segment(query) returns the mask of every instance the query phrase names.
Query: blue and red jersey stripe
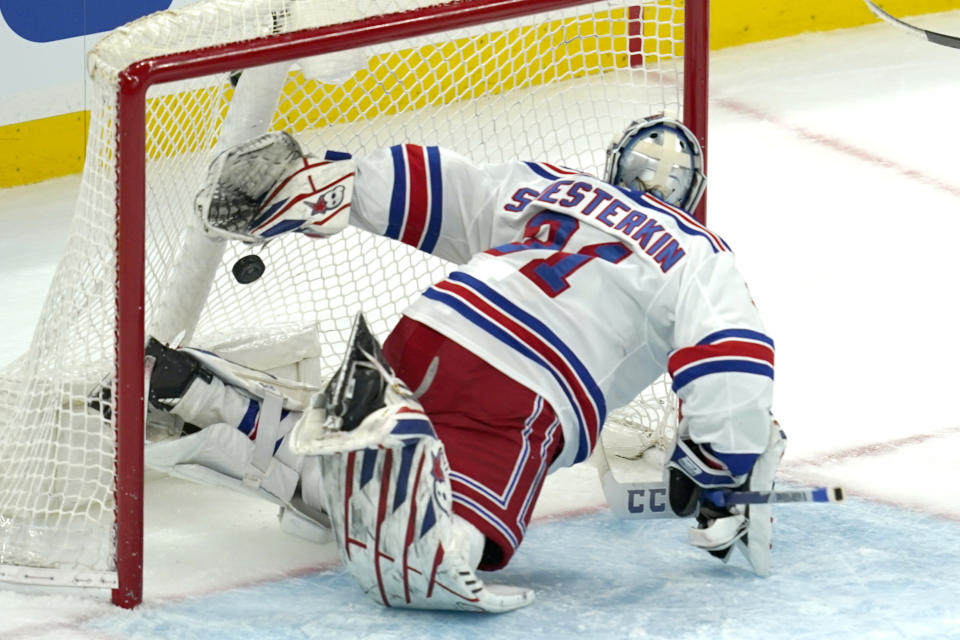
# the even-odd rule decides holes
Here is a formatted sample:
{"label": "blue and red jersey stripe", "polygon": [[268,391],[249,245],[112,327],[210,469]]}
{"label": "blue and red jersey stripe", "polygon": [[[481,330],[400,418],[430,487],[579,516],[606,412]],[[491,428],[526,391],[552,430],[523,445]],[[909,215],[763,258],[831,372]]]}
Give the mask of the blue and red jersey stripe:
{"label": "blue and red jersey stripe", "polygon": [[429,253],[433,251],[439,238],[441,228],[443,197],[440,152],[438,147],[406,144],[390,147],[394,169],[394,180],[390,203],[388,225],[384,235],[403,242]]}
{"label": "blue and red jersey stripe", "polygon": [[566,176],[579,175],[586,175],[581,172],[572,169],[561,167],[548,163],[542,162],[524,161],[523,163],[532,171],[540,177],[553,181],[558,180]]}
{"label": "blue and red jersey stripe", "polygon": [[670,355],[668,362],[668,370],[673,379],[672,388],[676,392],[695,380],[714,373],[731,372],[740,372],[764,376],[774,379],[774,341],[763,333],[747,329],[729,329],[710,334],[695,345],[677,350]]}
{"label": "blue and red jersey stripe", "polygon": [[640,197],[644,203],[649,206],[673,219],[680,229],[687,234],[701,237],[706,239],[715,253],[731,251],[729,245],[719,236],[704,226],[692,216],[683,210],[668,204],[644,192]]}
{"label": "blue and red jersey stripe", "polygon": [[542,367],[557,383],[577,415],[579,438],[575,462],[580,462],[589,457],[606,416],[606,405],[602,392],[583,362],[571,351],[569,347],[542,322],[475,278],[461,272],[454,272],[448,278],[425,292],[425,297],[446,305],[520,355]]}

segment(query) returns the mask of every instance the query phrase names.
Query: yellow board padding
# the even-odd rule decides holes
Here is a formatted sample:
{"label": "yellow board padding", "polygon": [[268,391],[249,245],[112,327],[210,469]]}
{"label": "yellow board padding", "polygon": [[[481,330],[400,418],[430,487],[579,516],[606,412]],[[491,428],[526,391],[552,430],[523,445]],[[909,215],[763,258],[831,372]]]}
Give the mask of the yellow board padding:
{"label": "yellow board padding", "polygon": [[[588,23],[574,18],[411,50],[374,60],[342,86],[326,85],[294,75],[286,88],[274,127],[302,130],[308,122],[344,122],[431,104],[439,104],[583,74],[594,64],[613,69],[628,66],[630,51],[623,10],[611,12],[610,19]],[[861,0],[711,0],[711,50],[807,32],[859,26],[877,21]],[[77,112],[0,127],[0,187],[20,185],[82,171],[89,113]],[[229,100],[229,90],[214,89],[152,99],[148,130],[153,133],[173,125],[182,134],[178,139],[148,134],[150,157],[168,157],[188,150],[210,147]],[[641,54],[648,60],[682,55],[682,27],[678,27],[673,2],[643,4]],[[882,0],[881,6],[897,17],[960,9],[960,0]],[[442,59],[454,55],[456,72],[436,73]],[[307,113],[301,113],[293,106],[309,94],[314,100]],[[538,45],[520,55],[520,51],[530,43]],[[436,79],[424,85],[423,78]]]}
{"label": "yellow board padding", "polygon": [[224,87],[212,87],[179,92],[148,99],[146,119],[146,156],[152,159],[172,157],[195,150],[212,148],[216,135],[225,117],[233,89],[224,83]]}
{"label": "yellow board padding", "polygon": [[14,124],[0,127],[0,188],[26,184],[60,176],[76,173],[82,170],[90,112],[82,111]]}
{"label": "yellow board padding", "polygon": [[[716,49],[785,37],[805,32],[830,30],[860,26],[879,21],[861,0],[711,0],[711,49]],[[960,9],[960,0],[874,0],[876,4],[897,18]]]}
{"label": "yellow board padding", "polygon": [[[482,96],[630,66],[632,52],[653,60],[683,54],[681,43],[662,40],[665,34],[681,40],[683,30],[669,24],[671,15],[659,15],[657,5],[649,5],[643,17],[644,32],[630,35],[628,9],[595,14],[587,18],[568,18],[374,56],[342,84],[327,84],[304,77],[299,70],[292,72],[282,94],[272,128],[277,130],[300,131],[395,114],[432,105],[449,104]],[[212,146],[229,102],[231,90],[222,86],[151,98],[148,102],[147,133],[147,155],[151,158],[164,158]],[[656,33],[660,39],[649,37]]]}
{"label": "yellow board padding", "polygon": [[[284,87],[272,128],[277,130],[300,131],[419,109],[431,105],[442,105],[599,72],[630,67],[632,55],[640,55],[649,62],[682,54],[682,28],[670,23],[681,19],[671,0],[666,0],[643,7],[642,32],[629,34],[629,21],[637,18],[626,9],[568,18],[403,50],[370,58],[366,66],[341,84],[327,84],[307,78],[297,69]],[[165,95],[148,101],[147,152],[149,158],[164,158],[212,146],[230,97],[230,90],[223,87]]]}
{"label": "yellow board padding", "polygon": [[[297,131],[398,113],[431,105],[449,104],[478,97],[630,66],[630,47],[626,9],[594,15],[592,19],[572,18],[410,49],[371,58],[366,68],[359,71],[341,85],[328,85],[305,77],[298,71],[293,73],[281,99],[274,128]],[[636,47],[652,58],[677,53],[652,39],[642,40],[639,34],[634,39]]]}

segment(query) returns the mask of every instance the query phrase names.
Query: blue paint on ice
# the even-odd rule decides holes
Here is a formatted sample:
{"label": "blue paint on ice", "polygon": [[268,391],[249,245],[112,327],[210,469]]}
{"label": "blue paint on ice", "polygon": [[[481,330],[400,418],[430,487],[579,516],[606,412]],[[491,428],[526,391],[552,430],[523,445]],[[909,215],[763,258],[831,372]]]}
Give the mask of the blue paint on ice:
{"label": "blue paint on ice", "polygon": [[132,612],[122,612],[89,621],[84,628],[118,637],[213,640],[446,638],[488,640],[544,638],[723,639],[827,639],[960,638],[960,527],[959,523],[854,499],[842,505],[793,505],[777,507],[773,574],[766,579],[755,577],[738,554],[728,566],[685,544],[686,521],[621,521],[606,513],[536,523],[511,566],[497,574],[482,574],[485,581],[530,586],[537,591],[537,601],[528,608],[504,615],[410,611],[381,608],[367,599],[342,570],[327,571],[174,603],[147,604]]}

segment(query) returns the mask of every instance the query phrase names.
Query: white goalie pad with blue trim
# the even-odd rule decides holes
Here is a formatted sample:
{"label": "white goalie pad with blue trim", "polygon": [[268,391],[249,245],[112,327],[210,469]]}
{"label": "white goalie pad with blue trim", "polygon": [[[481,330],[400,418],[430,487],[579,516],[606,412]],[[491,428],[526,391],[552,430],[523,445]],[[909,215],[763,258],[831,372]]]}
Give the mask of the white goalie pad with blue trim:
{"label": "white goalie pad with blue trim", "polygon": [[453,514],[450,471],[443,447],[426,415],[409,404],[392,404],[373,413],[354,430],[333,438],[330,432],[319,436],[330,440],[328,444],[312,443],[311,450],[321,451],[320,462],[328,512],[343,563],[365,593],[378,603],[388,607],[495,612],[504,612],[527,605],[535,599],[532,589],[485,585],[477,576],[473,564],[480,556],[472,549],[470,526]]}

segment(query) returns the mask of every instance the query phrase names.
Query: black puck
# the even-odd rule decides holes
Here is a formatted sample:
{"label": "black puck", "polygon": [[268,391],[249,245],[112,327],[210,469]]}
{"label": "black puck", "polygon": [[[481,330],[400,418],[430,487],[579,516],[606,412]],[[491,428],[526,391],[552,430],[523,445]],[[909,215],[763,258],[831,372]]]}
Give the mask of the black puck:
{"label": "black puck", "polygon": [[261,258],[256,255],[247,255],[237,260],[232,268],[232,272],[236,280],[242,284],[249,284],[259,279],[265,271],[265,265]]}

